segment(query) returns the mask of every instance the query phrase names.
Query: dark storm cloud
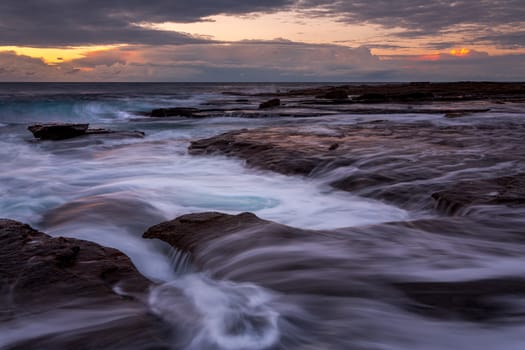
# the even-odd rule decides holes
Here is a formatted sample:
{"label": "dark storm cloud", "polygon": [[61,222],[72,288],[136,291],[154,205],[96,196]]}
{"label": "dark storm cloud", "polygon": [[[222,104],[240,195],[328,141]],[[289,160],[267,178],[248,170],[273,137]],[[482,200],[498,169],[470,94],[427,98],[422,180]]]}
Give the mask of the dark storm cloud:
{"label": "dark storm cloud", "polygon": [[340,13],[349,21],[364,21],[380,24],[389,27],[402,27],[425,33],[431,33],[457,24],[470,23],[488,25],[495,25],[523,21],[525,17],[525,7],[522,0],[437,0],[433,1],[423,0],[362,0],[346,1],[302,0],[303,5],[321,8],[331,13]]}
{"label": "dark storm cloud", "polygon": [[511,49],[525,47],[525,30],[521,29],[523,30],[507,33],[492,33],[482,36],[476,37],[475,40],[480,43],[496,43],[498,47],[503,48]]}
{"label": "dark storm cloud", "polygon": [[[470,29],[479,32],[481,26],[486,28],[511,23],[523,23],[525,18],[525,7],[522,0],[459,0],[455,1],[435,0],[352,0],[177,0],[33,0],[1,0],[0,5],[0,45],[53,46],[126,43],[137,44],[177,44],[207,42],[206,39],[193,37],[186,34],[149,29],[137,26],[136,23],[183,22],[192,22],[201,20],[207,16],[219,14],[228,14],[232,15],[259,12],[270,12],[289,9],[298,9],[311,16],[326,16],[351,23],[374,23],[389,28],[401,28],[405,30],[395,35],[410,38],[441,34],[445,31],[465,31],[464,25],[474,26]],[[498,37],[493,35],[492,39],[497,43]]]}
{"label": "dark storm cloud", "polygon": [[3,0],[0,3],[0,45],[53,46],[126,43],[171,44],[206,42],[206,40],[179,33],[153,30],[139,27],[135,23],[154,23],[170,21],[183,22],[199,21],[203,17],[221,13],[238,14],[282,9],[291,4],[294,0],[156,0],[149,1],[135,0]]}
{"label": "dark storm cloud", "polygon": [[313,15],[324,16],[340,16],[341,20],[351,23],[360,23],[365,22],[377,24],[390,28],[400,27],[406,30],[398,35],[406,37],[417,37],[440,34],[443,30],[462,31],[461,25],[474,25],[473,30],[477,30],[481,27],[491,28],[490,27],[512,23],[525,23],[525,5],[523,0],[436,0],[432,1],[426,0],[355,0],[351,1],[343,0],[336,1],[320,0],[301,0],[302,8]]}

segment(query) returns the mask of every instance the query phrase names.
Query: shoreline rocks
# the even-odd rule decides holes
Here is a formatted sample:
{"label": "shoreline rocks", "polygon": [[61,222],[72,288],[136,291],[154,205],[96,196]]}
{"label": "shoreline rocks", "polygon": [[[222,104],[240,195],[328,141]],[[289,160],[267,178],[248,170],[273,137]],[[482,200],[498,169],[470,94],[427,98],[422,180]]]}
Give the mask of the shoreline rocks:
{"label": "shoreline rocks", "polygon": [[[441,259],[440,252],[410,244],[423,234],[437,246],[445,244],[453,237],[474,235],[482,248],[489,242],[494,244],[502,239],[511,240],[517,245],[525,242],[515,229],[502,230],[468,218],[443,218],[405,222],[396,222],[353,228],[343,228],[331,231],[298,229],[262,219],[249,212],[233,215],[215,212],[203,212],[184,215],[151,227],[144,233],[143,237],[161,239],[180,251],[190,253],[195,265],[219,279],[224,278],[239,282],[251,282],[285,294],[315,295],[372,299],[395,304],[415,313],[428,317],[485,322],[512,317],[514,311],[504,301],[506,297],[525,296],[525,279],[518,276],[505,276],[457,281],[424,280],[400,275],[388,276],[377,259],[390,259],[384,251],[399,246],[407,250],[407,254],[430,254],[429,259]],[[318,249],[335,249],[333,256],[326,251],[320,254],[308,249],[298,251],[297,247],[305,247],[314,242]],[[344,258],[335,253],[339,248],[347,252]],[[472,228],[458,234],[458,229],[466,225]],[[491,227],[482,233],[480,227]],[[363,259],[371,264],[363,265]],[[375,247],[379,250],[376,257]]]}
{"label": "shoreline rocks", "polygon": [[[489,111],[495,107],[500,113],[506,109],[500,105],[510,102],[525,102],[525,83],[458,82],[454,83],[437,83],[417,82],[415,83],[404,83],[325,86],[274,92],[248,93],[244,91],[233,92],[223,91],[223,95],[242,97],[229,99],[210,101],[203,103],[206,108],[173,107],[169,108],[159,108],[138,113],[143,116],[159,118],[174,117],[199,118],[222,116],[257,118],[277,116],[293,116],[312,117],[335,114],[430,114],[440,114],[448,118],[456,118]],[[477,108],[465,108],[465,102],[483,101],[486,106],[481,105]],[[308,114],[307,109],[316,109]],[[453,106],[457,103],[458,107]]]}
{"label": "shoreline rocks", "polygon": [[[324,125],[318,133],[306,128],[281,126],[236,130],[204,139],[192,141],[188,149],[190,154],[197,155],[219,154],[236,157],[245,161],[248,166],[289,175],[328,178],[332,187],[364,196],[386,201],[410,209],[433,209],[435,201],[445,196],[452,198],[451,194],[438,194],[450,187],[450,180],[443,177],[453,169],[457,171],[478,168],[490,168],[499,164],[520,161],[525,162],[525,146],[522,141],[524,124],[503,124],[484,126],[457,125],[441,126],[430,123],[413,123],[378,120],[350,125]],[[478,178],[480,174],[466,173],[454,180],[458,182]],[[508,204],[524,200],[525,191],[519,191]],[[483,157],[473,153],[465,155],[464,150],[471,148],[484,153]],[[481,184],[472,190],[481,196],[484,190]],[[501,205],[505,200],[486,202],[486,204]],[[490,146],[495,142],[505,144],[497,149]],[[462,193],[461,186],[453,191]]]}
{"label": "shoreline rocks", "polygon": [[[115,344],[115,349],[140,348],[144,342],[167,349],[168,333],[160,321],[150,313],[145,301],[151,282],[140,274],[127,256],[115,249],[103,247],[95,243],[71,238],[53,237],[33,229],[28,225],[8,219],[0,219],[0,255],[2,259],[0,263],[0,290],[6,291],[0,299],[0,326],[16,322],[21,324],[35,322],[35,318],[48,316],[49,328],[53,317],[69,317],[74,324],[84,311],[111,310],[118,316],[121,309],[123,315],[111,318],[112,322],[108,322],[102,319],[83,330],[73,327],[69,334],[65,326],[59,335],[51,331],[27,335],[32,338],[23,337],[19,340],[9,332],[2,334],[1,344],[8,345],[8,349],[28,348],[51,349],[67,348],[92,349]],[[132,337],[128,335],[132,331],[138,336]]]}

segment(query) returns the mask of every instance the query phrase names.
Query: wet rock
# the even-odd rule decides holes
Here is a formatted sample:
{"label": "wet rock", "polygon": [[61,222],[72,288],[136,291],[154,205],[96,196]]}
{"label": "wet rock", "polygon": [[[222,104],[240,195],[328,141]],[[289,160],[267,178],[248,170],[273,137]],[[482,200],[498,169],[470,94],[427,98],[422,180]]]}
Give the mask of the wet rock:
{"label": "wet rock", "polygon": [[434,99],[434,94],[430,92],[417,92],[395,93],[380,93],[370,92],[357,96],[352,100],[362,103],[374,103],[397,102],[411,102],[426,101],[430,101]]}
{"label": "wet rock", "polygon": [[266,109],[278,107],[281,105],[281,100],[277,98],[275,98],[264,102],[259,105],[259,109]]}
{"label": "wet rock", "polygon": [[158,238],[181,250],[188,251],[193,253],[200,247],[206,243],[220,237],[240,231],[244,229],[268,223],[251,213],[243,213],[236,215],[232,215],[216,212],[204,212],[184,215],[172,220],[150,227],[143,235],[144,238]]}
{"label": "wet rock", "polygon": [[338,100],[344,100],[348,99],[348,93],[346,89],[339,88],[335,88],[335,89],[330,90],[325,93],[316,97],[320,98]]}
{"label": "wet rock", "polygon": [[459,214],[465,209],[471,206],[480,205],[494,205],[525,206],[525,173],[521,173],[514,175],[488,179],[459,182],[442,191],[433,193],[432,197],[436,202],[437,209],[444,213],[452,215]]}
{"label": "wet rock", "polygon": [[363,103],[379,103],[388,102],[389,100],[388,96],[386,94],[378,93],[367,93],[360,95],[353,98],[354,101],[357,101]]}
{"label": "wet rock", "polygon": [[[525,83],[464,82],[442,83],[417,82],[415,83],[397,83],[381,84],[345,85],[337,88],[346,90],[348,95],[357,96],[357,101],[366,101],[366,103],[376,103],[393,102],[408,103],[420,101],[445,101],[450,102],[461,101],[488,100],[492,99],[499,102],[505,102],[510,101],[521,102],[525,101]],[[272,95],[281,97],[286,96],[302,96],[306,97],[315,96],[322,96],[335,88],[333,87],[321,87],[317,88],[298,89],[286,91]]]}
{"label": "wet rock", "polygon": [[504,302],[502,298],[507,297],[516,297],[525,295],[525,279],[511,277],[507,278],[498,278],[468,281],[448,282],[417,282],[397,283],[393,284],[413,301],[406,305],[409,309],[430,316],[447,317],[453,316],[471,321],[487,321],[504,317],[513,313],[512,307]]}
{"label": "wet rock", "polygon": [[333,151],[337,149],[338,147],[339,149],[339,144],[337,143],[333,143],[328,149],[329,151]]}
{"label": "wet rock", "polygon": [[[67,348],[77,343],[79,349],[96,349],[98,345],[114,345],[116,349],[141,348],[141,342],[149,342],[154,347],[162,348],[166,346],[167,335],[166,330],[159,320],[151,316],[143,300],[151,283],[138,272],[127,256],[115,249],[103,247],[94,243],[76,239],[59,237],[55,238],[35,230],[29,226],[12,220],[0,219],[0,290],[4,291],[0,301],[0,327],[5,326],[0,343],[3,349],[16,349],[29,348],[50,349]],[[72,328],[69,333],[66,327],[60,326],[60,333],[56,333],[52,330],[53,318],[70,317],[73,324],[88,312],[100,312],[114,310],[116,316],[121,309],[124,314],[112,318],[107,322],[103,319],[84,329]],[[8,330],[36,321],[40,316],[47,325],[38,327],[44,332],[27,333],[21,338]],[[138,336],[123,338],[130,331]]]}
{"label": "wet rock", "polygon": [[[450,183],[444,176],[450,172],[476,168],[485,169],[509,162],[525,162],[525,147],[522,141],[525,125],[517,124],[437,126],[427,122],[399,123],[392,121],[379,120],[351,125],[325,125],[318,133],[308,128],[286,126],[234,131],[191,142],[189,149],[190,154],[220,154],[237,157],[246,161],[247,165],[284,174],[322,177],[328,173],[336,171],[337,176],[330,175],[330,183],[333,187],[360,195],[387,201],[408,209],[433,209],[434,203],[431,197],[432,193],[444,190]],[[480,150],[484,156],[479,158],[479,153],[464,153],[468,148]],[[491,147],[496,142],[502,147]]]}
{"label": "wet rock", "polygon": [[466,116],[471,114],[472,113],[461,111],[452,111],[445,113],[444,117],[445,116],[447,118],[457,118]]}
{"label": "wet rock", "polygon": [[64,124],[37,124],[29,126],[28,130],[32,132],[34,137],[43,140],[60,140],[67,139],[79,136],[86,134],[87,129],[88,131],[89,124],[70,124],[66,123]]}
{"label": "wet rock", "polygon": [[177,117],[175,116],[184,117],[196,117],[196,113],[198,113],[200,109],[195,108],[175,107],[173,108],[163,108],[155,109],[150,112],[150,117],[154,117],[158,118],[165,117]]}
{"label": "wet rock", "polygon": [[[248,130],[240,130],[216,136],[208,139],[193,141],[189,148],[189,152],[194,155],[201,154],[211,154],[218,153],[232,156],[236,156],[246,160],[248,165],[274,171],[285,174],[307,175],[312,171],[319,162],[316,156],[310,156],[308,150],[297,148],[292,148],[290,143],[287,147],[282,147],[268,140],[264,140],[265,136],[271,136],[265,133],[258,135],[253,138],[244,138],[245,134]],[[326,153],[327,146],[322,150]]]}
{"label": "wet rock", "polygon": [[114,138],[131,137],[144,137],[145,133],[141,131],[117,131],[101,128],[89,128],[89,124],[78,124],[56,123],[51,124],[37,124],[29,126],[28,130],[32,132],[34,137],[43,140],[53,140],[55,141],[76,138],[81,136],[94,135],[107,135]]}
{"label": "wet rock", "polygon": [[[49,229],[53,228],[55,230],[59,227],[75,227],[79,225],[89,226],[92,222],[103,223],[107,223],[108,226],[115,225],[133,232],[139,232],[147,225],[152,225],[162,220],[162,216],[155,207],[135,197],[119,193],[117,194],[110,194],[87,196],[77,198],[54,208],[50,208],[43,216],[38,225],[45,229]],[[136,216],[138,212],[143,213],[144,216]],[[143,219],[146,215],[147,219]]]}
{"label": "wet rock", "polygon": [[397,101],[400,102],[407,102],[426,101],[430,101],[434,99],[435,97],[433,93],[431,92],[408,92],[410,93],[405,93],[391,96],[391,100]]}
{"label": "wet rock", "polygon": [[[284,293],[313,294],[320,298],[330,296],[360,298],[391,303],[423,316],[481,322],[497,320],[517,316],[506,298],[521,297],[525,295],[525,280],[519,276],[503,276],[491,278],[459,281],[426,281],[418,278],[414,280],[400,274],[384,275],[384,269],[394,261],[403,264],[411,260],[397,255],[397,251],[401,250],[403,255],[423,255],[426,259],[411,261],[442,261],[444,253],[435,247],[442,246],[444,250],[449,244],[463,242],[468,249],[473,249],[473,243],[488,253],[493,252],[502,240],[518,245],[524,242],[518,220],[504,229],[490,220],[480,222],[467,218],[445,218],[389,223],[351,228],[343,228],[332,231],[298,229],[261,219],[249,212],[235,215],[213,212],[185,215],[152,227],[144,233],[144,238],[157,238],[165,241],[181,251],[191,253],[194,264],[216,277],[241,282],[251,282]],[[419,240],[422,235],[430,239],[426,244]],[[452,264],[444,270],[462,267]],[[313,251],[308,249],[311,244],[317,248]]]}
{"label": "wet rock", "polygon": [[130,131],[118,131],[106,129],[89,129],[86,131],[86,135],[108,135],[108,137],[113,138],[129,138],[127,137],[136,138],[141,138],[145,137],[145,132],[140,131],[136,130]]}

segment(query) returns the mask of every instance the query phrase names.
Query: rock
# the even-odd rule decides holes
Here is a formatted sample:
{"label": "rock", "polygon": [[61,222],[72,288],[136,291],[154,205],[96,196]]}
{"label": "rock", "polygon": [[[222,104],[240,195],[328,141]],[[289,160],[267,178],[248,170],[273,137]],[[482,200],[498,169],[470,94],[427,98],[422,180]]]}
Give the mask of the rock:
{"label": "rock", "polygon": [[101,128],[89,128],[89,124],[80,124],[55,123],[51,124],[37,124],[29,126],[28,130],[32,132],[35,138],[38,138],[42,140],[55,140],[53,141],[75,138],[80,136],[93,135],[109,135],[114,138],[131,137],[144,137],[145,133],[141,131],[117,131]]}
{"label": "rock", "polygon": [[[328,296],[360,298],[395,304],[426,317],[457,319],[480,322],[502,319],[516,315],[511,305],[506,303],[506,297],[520,297],[525,295],[525,279],[519,275],[502,276],[491,278],[457,281],[427,281],[396,273],[392,276],[384,270],[392,261],[409,262],[403,258],[398,257],[396,251],[400,248],[404,254],[428,257],[420,261],[443,261],[443,252],[437,247],[450,245],[452,237],[456,245],[463,238],[472,238],[463,243],[473,250],[472,244],[493,249],[502,241],[518,246],[525,243],[519,219],[503,228],[490,219],[478,222],[467,218],[454,218],[446,217],[408,222],[397,222],[328,231],[298,229],[261,219],[249,212],[235,215],[213,212],[206,212],[180,216],[176,219],[153,226],[144,233],[144,238],[159,238],[181,251],[190,253],[194,264],[216,278],[242,282],[251,282],[285,294],[312,295],[323,298]],[[428,238],[428,245],[415,244],[422,235]],[[447,269],[460,266],[452,264]],[[306,248],[316,246],[314,250]]]}
{"label": "rock", "polygon": [[457,118],[467,116],[472,114],[472,112],[466,111],[449,111],[451,112],[446,112],[444,116],[447,118]]}
{"label": "rock", "polygon": [[[285,174],[308,175],[320,161],[315,156],[310,157],[306,148],[294,148],[290,142],[284,147],[267,139],[266,136],[274,137],[273,133],[262,132],[261,134],[255,134],[249,135],[255,137],[244,137],[251,133],[247,130],[240,130],[227,133],[206,139],[192,142],[188,150],[192,154],[212,154],[217,153],[235,156],[245,159],[248,165]],[[327,146],[322,150],[326,153]],[[286,136],[282,135],[284,140]]]}
{"label": "rock", "polygon": [[431,92],[407,92],[409,93],[404,93],[393,95],[389,98],[397,102],[407,102],[428,101],[432,101],[435,97],[433,93]]}
{"label": "rock", "polygon": [[[138,272],[127,256],[115,249],[103,247],[94,243],[71,238],[52,237],[33,229],[29,226],[12,220],[0,219],[0,290],[4,291],[0,301],[0,327],[3,331],[0,343],[1,349],[22,349],[27,348],[50,349],[70,348],[91,349],[111,345],[118,349],[146,348],[145,343],[157,348],[167,348],[168,333],[162,323],[150,314],[144,301],[151,283]],[[103,311],[107,315],[116,314],[107,320],[99,319],[82,330],[81,324],[85,313]],[[17,327],[35,322],[39,319],[47,323],[37,327],[44,332],[30,332],[21,335],[14,331]],[[53,331],[54,317],[59,324],[57,330]],[[72,323],[72,328],[68,328],[67,322]]]}
{"label": "rock", "polygon": [[174,117],[178,116],[187,117],[196,117],[196,113],[199,112],[199,109],[195,108],[175,107],[173,108],[161,108],[152,110],[150,114],[150,117],[155,117],[159,118],[164,117]]}
{"label": "rock", "polygon": [[337,143],[333,143],[328,149],[329,151],[333,151],[339,148],[339,144]]}
{"label": "rock", "polygon": [[378,103],[389,102],[389,98],[386,94],[378,93],[366,93],[361,95],[360,95],[353,98],[353,100],[358,102],[365,103]]}
{"label": "rock", "polygon": [[144,138],[145,136],[145,132],[136,130],[128,131],[118,131],[106,129],[88,129],[85,134],[88,135],[107,135],[111,137],[112,138],[124,138],[128,137],[135,138]]}
{"label": "rock", "polygon": [[[386,201],[408,209],[434,209],[434,202],[431,197],[432,193],[441,191],[450,185],[445,175],[452,171],[468,171],[472,169],[485,169],[509,162],[525,162],[525,150],[523,142],[523,132],[525,125],[517,123],[480,126],[463,125],[439,126],[424,122],[404,123],[379,120],[351,125],[324,125],[321,132],[312,132],[312,128],[296,126],[284,126],[234,131],[191,142],[189,149],[190,155],[219,154],[237,157],[245,161],[248,166],[278,172],[286,175],[319,176],[341,169],[329,175],[333,187],[360,195]],[[476,149],[484,153],[483,158],[473,153],[465,156],[466,149]],[[491,147],[492,143],[503,143],[506,149]]]}
{"label": "rock", "polygon": [[512,314],[512,308],[500,299],[505,296],[525,295],[525,279],[510,277],[508,278],[495,278],[469,281],[447,282],[417,282],[395,283],[395,287],[399,289],[412,300],[406,306],[414,311],[431,316],[442,317],[448,317],[453,316],[471,321],[487,321]]}
{"label": "rock", "polygon": [[[359,96],[353,100],[369,103],[398,102],[402,103],[418,101],[442,101],[453,102],[495,99],[496,103],[510,101],[521,102],[525,101],[525,83],[464,82],[442,83],[434,83],[422,82],[420,83],[399,83],[377,84],[349,85],[338,87],[347,91],[347,95]],[[291,96],[295,97],[299,96],[308,97],[314,96],[321,97],[332,91],[335,87],[317,87],[313,88],[299,89],[286,91],[272,95],[278,97]]]}
{"label": "rock", "polygon": [[28,130],[32,132],[35,138],[43,140],[60,140],[67,139],[79,136],[86,134],[87,129],[88,131],[89,124],[72,124],[66,123],[64,124],[37,124],[29,126]]}
{"label": "rock", "polygon": [[259,105],[259,109],[265,109],[279,107],[281,104],[281,100],[277,98],[275,98],[264,102]]}
{"label": "rock", "polygon": [[316,97],[321,98],[337,100],[344,100],[348,99],[348,93],[346,89],[339,88],[335,88],[333,89],[328,91],[324,94]]}
{"label": "rock", "polygon": [[525,172],[519,174],[495,178],[469,181],[461,181],[442,191],[436,192],[432,194],[432,198],[436,201],[436,206],[439,211],[451,215],[461,214],[463,210],[471,206],[480,205],[497,205],[520,206],[525,206]]}
{"label": "rock", "polygon": [[150,227],[143,235],[144,238],[158,238],[181,250],[188,251],[194,253],[199,247],[212,240],[251,227],[261,225],[268,223],[251,213],[243,213],[236,215],[232,215],[216,212],[205,212],[203,213],[189,214],[181,216],[171,221],[164,222],[160,224]]}
{"label": "rock", "polygon": [[389,92],[381,93],[371,92],[362,94],[354,98],[355,101],[363,103],[373,103],[396,102],[411,102],[426,101],[430,101],[434,99],[434,94],[430,92],[407,92],[403,93],[395,92]]}

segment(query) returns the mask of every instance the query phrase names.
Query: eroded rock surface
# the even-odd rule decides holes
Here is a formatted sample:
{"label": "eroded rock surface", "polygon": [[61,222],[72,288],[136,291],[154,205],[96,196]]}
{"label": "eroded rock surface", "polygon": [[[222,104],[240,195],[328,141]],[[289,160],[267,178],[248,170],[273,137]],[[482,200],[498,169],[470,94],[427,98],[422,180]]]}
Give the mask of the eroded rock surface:
{"label": "eroded rock surface", "polygon": [[[391,121],[378,120],[352,125],[327,125],[314,128],[288,127],[272,127],[257,129],[232,131],[206,139],[193,141],[188,149],[191,154],[221,154],[238,157],[246,161],[247,165],[288,175],[300,175],[328,179],[333,187],[361,195],[388,201],[407,208],[428,208],[434,205],[431,195],[447,189],[456,182],[471,181],[495,175],[491,172],[511,175],[500,165],[513,163],[512,171],[518,173],[525,169],[525,145],[522,141],[525,134],[525,123],[503,123],[488,125],[460,125],[438,126],[428,122],[398,123]],[[523,192],[514,192],[513,202],[523,200]],[[504,204],[501,199],[488,204]],[[445,196],[436,194],[433,198],[438,199]],[[477,190],[485,191],[481,183]],[[498,143],[498,147],[491,147],[493,143]]]}
{"label": "eroded rock surface", "polygon": [[470,206],[481,205],[507,205],[512,207],[525,206],[525,172],[511,176],[507,176],[495,178],[459,182],[454,184],[445,190],[433,193],[432,196],[437,202],[438,209],[445,213],[451,214],[455,214]]}
{"label": "eroded rock surface", "polygon": [[[231,215],[213,212],[186,215],[152,227],[143,236],[147,238],[158,238],[183,251],[191,253],[194,263],[217,278],[243,282],[251,282],[286,294],[315,295],[319,298],[358,298],[391,303],[427,317],[462,319],[473,321],[490,321],[520,316],[504,298],[525,297],[525,281],[521,276],[474,277],[470,280],[439,280],[440,274],[475,263],[477,258],[491,253],[498,257],[498,248],[504,249],[511,241],[515,249],[516,257],[523,256],[524,237],[520,232],[520,221],[509,222],[504,228],[491,220],[479,221],[468,218],[448,217],[324,231],[301,230],[261,219],[250,213]],[[435,273],[415,277],[406,272],[423,271],[427,268]]]}
{"label": "eroded rock surface", "polygon": [[[69,238],[58,237],[54,238],[33,229],[29,226],[12,220],[0,219],[0,290],[2,290],[0,320],[2,335],[0,342],[2,349],[22,349],[26,348],[53,349],[75,348],[82,349],[96,349],[100,347],[120,349],[139,348],[167,348],[167,331],[159,320],[150,314],[145,304],[145,296],[151,283],[138,272],[127,256],[115,249],[103,247],[95,243]],[[23,334],[24,326],[31,330],[32,339],[27,339],[27,334]],[[89,318],[84,316],[91,314],[99,317]],[[31,328],[35,322],[38,331]]]}

